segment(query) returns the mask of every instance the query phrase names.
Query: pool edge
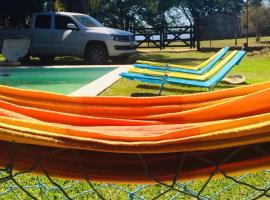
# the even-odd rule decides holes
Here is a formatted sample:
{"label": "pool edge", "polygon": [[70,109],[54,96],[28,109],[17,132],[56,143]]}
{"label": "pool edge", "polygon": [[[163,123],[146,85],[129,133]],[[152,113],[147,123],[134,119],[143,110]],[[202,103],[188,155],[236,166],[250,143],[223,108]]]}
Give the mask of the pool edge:
{"label": "pool edge", "polygon": [[[132,66],[133,65],[114,65],[114,67],[118,67],[116,69],[108,73],[92,82],[69,94],[69,96],[97,96],[113,84],[121,78],[119,75],[121,72],[125,72],[129,70]],[[106,65],[102,67],[107,67],[107,65]]]}

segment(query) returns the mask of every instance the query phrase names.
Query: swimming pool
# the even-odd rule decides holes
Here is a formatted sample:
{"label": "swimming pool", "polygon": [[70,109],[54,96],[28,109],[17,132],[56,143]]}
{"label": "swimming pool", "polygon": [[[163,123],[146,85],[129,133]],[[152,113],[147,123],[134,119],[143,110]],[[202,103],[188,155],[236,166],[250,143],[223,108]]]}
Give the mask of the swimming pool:
{"label": "swimming pool", "polygon": [[61,68],[44,68],[40,67],[18,68],[6,67],[0,69],[0,84],[25,89],[30,89],[57,93],[64,94],[69,94],[77,90],[87,84],[110,72],[117,67],[83,67]]}

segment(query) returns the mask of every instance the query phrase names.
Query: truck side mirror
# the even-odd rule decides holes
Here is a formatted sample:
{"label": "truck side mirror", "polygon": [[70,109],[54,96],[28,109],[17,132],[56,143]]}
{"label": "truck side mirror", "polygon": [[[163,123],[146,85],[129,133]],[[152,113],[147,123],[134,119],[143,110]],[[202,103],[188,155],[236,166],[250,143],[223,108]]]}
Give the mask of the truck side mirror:
{"label": "truck side mirror", "polygon": [[70,30],[74,30],[78,31],[79,29],[75,24],[71,23],[70,23],[68,24],[67,25],[67,29]]}

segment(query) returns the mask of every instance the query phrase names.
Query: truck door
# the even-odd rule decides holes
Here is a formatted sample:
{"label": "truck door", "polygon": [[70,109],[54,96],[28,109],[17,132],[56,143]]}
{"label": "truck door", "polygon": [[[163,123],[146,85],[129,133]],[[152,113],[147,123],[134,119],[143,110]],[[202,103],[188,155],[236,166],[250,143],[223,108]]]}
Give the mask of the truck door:
{"label": "truck door", "polygon": [[30,50],[32,55],[48,55],[53,54],[52,47],[51,49],[52,42],[51,44],[52,38],[52,16],[47,14],[40,14],[36,15],[34,23],[32,26],[30,34],[31,40],[31,48]]}
{"label": "truck door", "polygon": [[[73,19],[68,16],[59,15],[55,15],[55,19],[54,21],[55,26],[53,42],[55,46],[55,48],[59,55],[80,55],[81,53],[83,37],[82,33],[78,26],[73,20]],[[77,28],[70,29],[67,24],[72,24]]]}

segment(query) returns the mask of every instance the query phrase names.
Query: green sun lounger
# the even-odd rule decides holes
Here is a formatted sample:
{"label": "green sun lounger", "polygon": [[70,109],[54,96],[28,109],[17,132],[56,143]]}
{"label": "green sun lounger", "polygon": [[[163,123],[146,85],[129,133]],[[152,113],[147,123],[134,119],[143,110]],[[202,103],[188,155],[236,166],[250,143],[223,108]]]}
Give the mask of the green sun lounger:
{"label": "green sun lounger", "polygon": [[130,69],[129,72],[134,73],[142,74],[146,75],[159,76],[161,77],[166,75],[166,76],[174,78],[180,78],[189,79],[198,80],[202,81],[207,80],[215,74],[224,67],[224,65],[230,61],[237,53],[239,51],[233,51],[223,60],[213,67],[207,72],[206,73],[201,75],[199,74],[193,74],[181,72],[162,71],[156,71],[148,69],[135,68],[135,67]]}
{"label": "green sun lounger", "polygon": [[178,68],[166,66],[167,67],[158,66],[154,66],[147,64],[139,64],[137,63],[133,65],[134,67],[143,69],[147,69],[157,71],[163,71],[180,72],[193,74],[197,74],[201,75],[204,74],[213,68],[216,64],[216,63],[220,61],[228,51],[230,47],[226,47],[224,48],[214,55],[215,57],[205,66],[200,69],[196,70],[190,69]]}
{"label": "green sun lounger", "polygon": [[245,55],[247,53],[244,51],[239,51],[218,71],[212,76],[207,80],[202,81],[200,80],[196,80],[181,78],[171,77],[166,75],[162,76],[158,76],[141,74],[137,73],[129,72],[124,72],[119,75],[123,77],[132,80],[136,80],[144,82],[156,84],[160,84],[161,85],[159,93],[160,94],[162,90],[164,84],[168,83],[172,84],[176,84],[187,85],[192,86],[205,87],[211,90],[226,76],[235,65],[238,65]]}
{"label": "green sun lounger", "polygon": [[205,61],[197,66],[191,66],[175,64],[166,63],[156,62],[148,61],[138,60],[137,63],[140,64],[146,64],[152,66],[165,67],[169,67],[185,69],[198,70],[202,69],[204,67],[213,61],[217,55],[219,55],[223,50],[228,51],[228,49],[230,48],[226,47],[222,49]]}

